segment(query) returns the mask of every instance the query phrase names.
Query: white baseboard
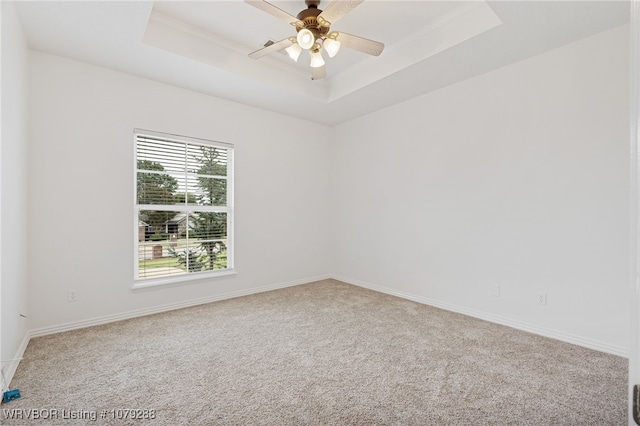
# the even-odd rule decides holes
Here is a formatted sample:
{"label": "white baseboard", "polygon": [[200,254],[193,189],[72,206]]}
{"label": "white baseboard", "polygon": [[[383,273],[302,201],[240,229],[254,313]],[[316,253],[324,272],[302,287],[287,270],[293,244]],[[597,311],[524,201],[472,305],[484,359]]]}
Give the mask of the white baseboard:
{"label": "white baseboard", "polygon": [[320,275],[297,280],[236,291],[216,295],[148,308],[94,318],[80,321],[61,324],[55,326],[47,327],[31,330],[30,337],[36,337],[68,331],[134,318],[200,305],[233,298],[275,290],[279,289],[313,282],[331,278],[331,275]]}
{"label": "white baseboard", "polygon": [[[628,349],[589,339],[529,324],[444,302],[407,293],[349,278],[330,274],[326,274],[287,282],[230,292],[212,296],[121,313],[31,330],[24,339],[16,354],[16,358],[21,358],[31,338],[120,321],[214,302],[254,294],[295,286],[328,279],[332,279],[371,290],[443,309],[547,337],[607,353],[628,358],[629,354]],[[14,375],[19,363],[15,362],[7,371],[6,376],[9,384]]]}
{"label": "white baseboard", "polygon": [[12,381],[19,364],[20,360],[23,356],[31,337],[30,332],[27,332],[17,350],[12,362],[8,363],[7,369],[4,373],[4,378],[6,381],[6,385],[8,389],[11,389],[11,381]]}
{"label": "white baseboard", "polygon": [[627,358],[629,357],[629,350],[624,348],[598,341],[550,329],[543,328],[530,324],[491,314],[428,298],[407,293],[400,292],[392,289],[340,276],[332,275],[333,279],[346,283],[420,303],[484,320],[517,329],[595,350]]}

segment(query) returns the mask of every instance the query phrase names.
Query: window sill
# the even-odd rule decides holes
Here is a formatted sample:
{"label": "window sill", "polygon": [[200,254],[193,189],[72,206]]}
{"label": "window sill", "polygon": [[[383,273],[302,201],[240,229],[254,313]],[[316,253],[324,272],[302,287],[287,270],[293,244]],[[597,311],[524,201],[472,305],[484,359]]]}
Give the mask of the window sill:
{"label": "window sill", "polygon": [[211,272],[195,273],[176,276],[153,279],[135,280],[133,285],[131,286],[131,290],[135,291],[163,287],[187,284],[196,281],[211,279],[215,279],[233,276],[237,275],[237,272],[233,269],[227,269],[219,272]]}

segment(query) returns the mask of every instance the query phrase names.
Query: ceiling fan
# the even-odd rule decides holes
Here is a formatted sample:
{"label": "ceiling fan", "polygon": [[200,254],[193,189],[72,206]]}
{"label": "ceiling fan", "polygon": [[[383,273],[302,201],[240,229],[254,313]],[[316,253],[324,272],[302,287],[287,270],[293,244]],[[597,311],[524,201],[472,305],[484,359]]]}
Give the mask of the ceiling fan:
{"label": "ceiling fan", "polygon": [[365,0],[332,0],[324,10],[318,9],[321,0],[304,0],[308,8],[303,10],[295,17],[274,5],[264,0],[245,0],[245,2],[271,15],[296,27],[297,36],[288,38],[268,44],[264,47],[249,54],[249,58],[258,59],[268,54],[285,49],[290,58],[297,62],[302,50],[308,50],[310,54],[310,65],[312,72],[312,80],[322,79],[326,77],[325,63],[322,54],[323,49],[329,57],[334,57],[342,46],[375,56],[381,55],[385,44],[338,31],[330,31],[331,26],[337,21],[356,7]]}

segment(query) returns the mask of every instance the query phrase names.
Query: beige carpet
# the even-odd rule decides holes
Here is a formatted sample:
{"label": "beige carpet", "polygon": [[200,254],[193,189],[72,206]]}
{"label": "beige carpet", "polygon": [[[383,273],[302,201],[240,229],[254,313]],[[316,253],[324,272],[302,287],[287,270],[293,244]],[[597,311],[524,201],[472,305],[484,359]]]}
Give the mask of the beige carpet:
{"label": "beige carpet", "polygon": [[[273,425],[623,425],[627,423],[627,360],[617,357],[330,280],[34,339],[30,343],[11,385],[21,388],[23,398],[3,405],[2,424]],[[58,409],[58,420],[6,420],[7,409]],[[153,410],[154,420],[122,420],[126,412],[118,409]],[[66,417],[81,416],[86,419],[62,419],[66,409]],[[96,413],[96,421],[91,420],[86,413]]]}

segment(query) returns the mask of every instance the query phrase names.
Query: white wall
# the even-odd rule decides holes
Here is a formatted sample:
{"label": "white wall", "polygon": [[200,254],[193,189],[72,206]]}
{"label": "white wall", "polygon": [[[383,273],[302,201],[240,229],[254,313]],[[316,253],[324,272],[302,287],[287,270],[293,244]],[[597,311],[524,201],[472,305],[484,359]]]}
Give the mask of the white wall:
{"label": "white wall", "polygon": [[[26,254],[27,226],[27,186],[26,182],[27,144],[27,127],[28,49],[13,3],[2,2],[0,6],[2,11],[2,41],[1,45],[2,59],[2,70],[1,86],[2,110],[1,117],[2,127],[0,149],[0,236],[0,295],[1,303],[0,326],[0,355],[2,360],[9,360],[21,355],[28,331],[28,320],[20,317],[21,313],[27,316],[27,275]],[[3,361],[4,372],[9,381],[17,364]]]}
{"label": "white wall", "polygon": [[[328,216],[328,151],[326,141],[331,129],[306,122],[44,53],[31,52],[30,120],[31,138],[29,221],[30,302],[33,329],[37,330],[176,303],[262,287],[310,280],[328,272],[327,236]],[[236,276],[134,292],[130,290],[133,279],[133,128],[139,128],[235,143]],[[78,292],[78,302],[67,302],[67,292],[72,289]]]}
{"label": "white wall", "polygon": [[[629,27],[621,27],[338,126],[333,147],[332,182],[335,250],[334,273],[339,278],[475,315],[620,354],[628,353],[629,344],[629,77]],[[537,303],[538,293],[548,293],[548,306]],[[492,286],[500,285],[501,297],[492,297]]]}

